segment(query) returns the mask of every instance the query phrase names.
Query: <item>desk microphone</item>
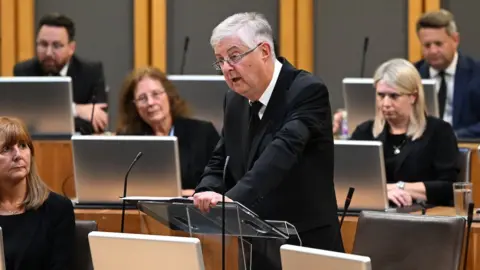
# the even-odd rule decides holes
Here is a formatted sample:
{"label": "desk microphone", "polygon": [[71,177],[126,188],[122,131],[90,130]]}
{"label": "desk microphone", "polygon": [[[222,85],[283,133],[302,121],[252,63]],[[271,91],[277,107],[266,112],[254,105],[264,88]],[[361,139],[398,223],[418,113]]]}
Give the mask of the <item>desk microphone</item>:
{"label": "desk microphone", "polygon": [[225,243],[225,195],[227,187],[226,186],[226,174],[228,166],[228,164],[230,156],[226,156],[223,172],[223,181],[222,200],[222,270],[225,270]]}
{"label": "desk microphone", "polygon": [[[133,167],[143,154],[142,152],[138,152],[138,153],[135,158],[130,165],[128,169],[124,179],[123,198],[125,198],[127,194],[127,182],[129,174]],[[122,200],[122,207],[121,226],[121,231],[123,234],[124,230],[124,226],[125,210],[125,200]]]}
{"label": "desk microphone", "polygon": [[360,77],[363,78],[364,76],[365,65],[366,55],[368,50],[369,42],[369,38],[368,36],[364,38],[363,51],[362,50],[361,66]]}
{"label": "desk microphone", "polygon": [[[341,235],[341,228],[343,224],[343,222],[349,207],[355,190],[355,188],[351,187],[350,187],[347,194],[344,204],[344,209],[342,213],[339,227],[339,231],[337,235],[334,238],[334,240],[332,244],[335,245],[336,241],[337,241],[338,235]],[[335,248],[335,246],[331,247],[334,248]]]}
{"label": "desk microphone", "polygon": [[471,228],[473,220],[474,204],[475,203],[469,203],[468,208],[467,227],[466,239],[466,243],[464,255],[464,260],[463,269],[466,270],[467,268],[467,262],[469,245],[469,241]]}
{"label": "desk microphone", "polygon": [[189,37],[187,36],[186,35],[184,43],[184,47],[182,55],[182,60],[181,64],[180,73],[182,76],[184,73],[184,69],[186,61],[186,57],[188,49],[189,43]]}

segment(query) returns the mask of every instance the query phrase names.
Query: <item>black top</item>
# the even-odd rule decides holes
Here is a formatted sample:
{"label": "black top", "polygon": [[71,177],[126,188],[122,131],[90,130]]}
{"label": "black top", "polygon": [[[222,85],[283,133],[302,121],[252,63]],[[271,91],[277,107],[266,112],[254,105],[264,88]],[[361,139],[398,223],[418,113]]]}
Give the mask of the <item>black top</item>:
{"label": "black top", "polygon": [[26,269],[50,270],[71,269],[71,262],[73,257],[75,226],[75,219],[73,207],[71,201],[55,193],[51,192],[48,198],[41,207],[36,210],[30,210],[18,215],[4,216],[0,216],[0,226],[2,229],[7,270],[21,270]]}
{"label": "black top", "polygon": [[[361,124],[356,128],[351,137],[352,140],[378,140],[383,142],[383,147],[385,160],[387,183],[395,183],[399,181],[410,182],[424,182],[426,189],[427,203],[433,205],[452,205],[453,195],[453,188],[452,184],[456,181],[460,169],[458,161],[459,159],[459,152],[456,137],[450,124],[440,119],[428,116],[427,121],[426,129],[421,137],[413,141],[408,136],[405,140],[405,135],[391,135],[387,124],[378,137],[374,137],[372,132],[373,124],[373,120],[367,121]],[[394,151],[396,147],[400,146],[400,152],[395,155]]]}
{"label": "black top", "polygon": [[[212,123],[200,120],[179,117],[173,120],[173,135],[178,138],[178,145],[180,157],[180,161],[182,184],[182,189],[193,189],[196,187],[205,168],[219,139],[219,134]],[[154,135],[150,126],[144,126],[143,130],[135,134],[126,132],[118,132],[117,135]]]}

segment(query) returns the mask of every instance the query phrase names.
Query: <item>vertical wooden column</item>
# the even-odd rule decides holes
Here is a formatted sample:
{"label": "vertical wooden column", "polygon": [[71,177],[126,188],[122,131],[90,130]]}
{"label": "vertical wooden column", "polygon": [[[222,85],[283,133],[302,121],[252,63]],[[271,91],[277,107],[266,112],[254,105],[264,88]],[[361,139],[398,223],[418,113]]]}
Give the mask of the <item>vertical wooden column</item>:
{"label": "vertical wooden column", "polygon": [[11,76],[13,72],[13,67],[16,62],[16,22],[15,1],[9,0],[0,0],[0,31],[1,35],[0,39],[1,43],[1,50],[0,48],[1,58],[0,70],[2,76]]}
{"label": "vertical wooden column", "polygon": [[313,47],[314,43],[313,32],[314,23],[313,14],[313,0],[297,0],[296,15],[296,67],[299,69],[303,69],[307,71],[313,72],[314,67],[314,51]]}
{"label": "vertical wooden column", "polygon": [[165,72],[166,72],[167,64],[166,54],[167,48],[167,11],[166,13],[167,5],[167,0],[151,0],[150,19],[150,28],[151,32],[150,35],[151,61],[151,65],[155,66]]}
{"label": "vertical wooden column", "polygon": [[134,20],[133,24],[134,28],[134,68],[137,68],[151,64],[150,63],[150,18],[149,14],[150,6],[150,0],[134,0],[134,12],[133,16]]}
{"label": "vertical wooden column", "polygon": [[279,17],[279,34],[278,43],[280,52],[276,54],[284,57],[289,60],[292,64],[296,65],[296,14],[296,0],[280,0]]}

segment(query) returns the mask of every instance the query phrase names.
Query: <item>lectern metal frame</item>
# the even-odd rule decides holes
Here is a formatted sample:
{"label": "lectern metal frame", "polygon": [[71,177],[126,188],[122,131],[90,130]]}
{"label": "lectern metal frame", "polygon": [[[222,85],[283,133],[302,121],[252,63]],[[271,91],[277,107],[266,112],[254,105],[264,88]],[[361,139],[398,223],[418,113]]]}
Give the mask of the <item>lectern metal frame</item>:
{"label": "lectern metal frame", "polygon": [[[194,234],[213,235],[222,235],[222,203],[217,204],[217,206],[211,208],[209,212],[204,213],[195,207],[192,200],[179,198],[159,199],[148,198],[142,199],[137,197],[133,198],[127,197],[123,199],[130,203],[136,203],[139,210],[149,216],[173,230],[181,231],[189,233],[190,237],[194,237]],[[252,268],[247,266],[246,255],[251,258],[251,244],[246,238],[287,239],[292,236],[296,236],[302,246],[301,240],[295,227],[291,224],[285,221],[265,221],[261,219],[252,211],[238,202],[225,203],[225,235],[237,237],[240,241],[243,265],[246,270]],[[250,246],[250,253],[245,255],[245,243]]]}

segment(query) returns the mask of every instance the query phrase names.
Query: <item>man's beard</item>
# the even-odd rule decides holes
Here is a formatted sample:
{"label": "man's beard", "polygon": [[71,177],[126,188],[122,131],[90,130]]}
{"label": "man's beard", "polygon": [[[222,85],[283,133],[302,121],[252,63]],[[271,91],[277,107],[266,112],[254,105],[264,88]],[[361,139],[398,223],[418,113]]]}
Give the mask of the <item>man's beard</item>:
{"label": "man's beard", "polygon": [[40,62],[42,67],[43,71],[48,74],[54,74],[59,73],[66,63],[66,61],[58,62],[54,61],[54,65],[46,65],[45,63],[46,61],[44,60]]}

